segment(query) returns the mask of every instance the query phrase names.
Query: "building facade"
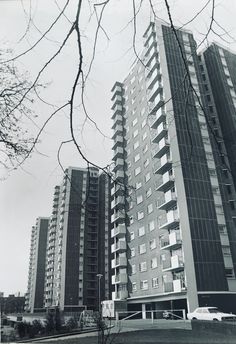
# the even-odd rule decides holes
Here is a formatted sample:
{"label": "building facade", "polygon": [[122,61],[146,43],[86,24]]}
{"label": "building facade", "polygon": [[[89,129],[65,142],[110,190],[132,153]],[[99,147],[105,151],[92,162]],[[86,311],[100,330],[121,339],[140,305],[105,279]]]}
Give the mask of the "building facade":
{"label": "building facade", "polygon": [[25,311],[33,313],[34,312],[42,311],[44,306],[44,291],[45,269],[46,253],[47,243],[47,239],[49,222],[49,218],[39,217],[36,222],[36,225],[32,227],[31,235],[30,256],[28,277],[28,281],[27,292],[25,298]]}
{"label": "building facade", "polygon": [[[108,176],[104,174],[99,175],[98,169],[94,168],[87,169],[71,167],[67,169],[61,185],[55,187],[53,203],[53,210],[49,228],[47,254],[45,288],[45,308],[58,306],[61,310],[71,312],[86,309],[98,309],[99,296],[98,293],[100,287],[100,300],[110,299],[110,253],[110,182]],[[98,274],[102,275],[100,278]]]}
{"label": "building facade", "polygon": [[[230,184],[230,195],[227,194],[227,186],[225,178],[225,169],[229,162],[219,122],[217,136],[212,119],[218,116],[207,73],[204,59],[197,55],[195,42],[191,32],[176,29],[176,36],[170,27],[157,21],[149,26],[144,35],[144,48],[141,58],[134,63],[128,76],[122,83],[116,82],[112,90],[114,171],[115,181],[111,188],[112,202],[112,248],[112,276],[113,300],[124,300],[130,309],[146,310],[150,309],[183,308],[193,310],[200,305],[215,305],[232,311],[232,301],[236,297],[235,262],[235,240],[234,213],[235,186]],[[229,178],[233,178],[230,171]]]}

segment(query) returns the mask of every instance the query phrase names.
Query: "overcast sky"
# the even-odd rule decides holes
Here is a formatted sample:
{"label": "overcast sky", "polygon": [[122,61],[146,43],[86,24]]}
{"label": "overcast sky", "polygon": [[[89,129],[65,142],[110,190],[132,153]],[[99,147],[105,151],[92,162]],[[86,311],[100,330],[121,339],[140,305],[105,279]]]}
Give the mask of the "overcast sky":
{"label": "overcast sky", "polygon": [[[60,142],[70,139],[68,115],[66,111],[61,113],[50,122],[41,137],[41,141],[32,157],[24,164],[23,168],[7,174],[1,170],[1,175],[4,179],[0,184],[0,290],[6,293],[26,292],[31,228],[38,216],[51,216],[53,187],[61,181],[62,173],[57,161],[57,152]],[[134,59],[134,54],[132,50],[132,23],[127,25],[132,17],[132,0],[110,0],[110,4],[105,8],[103,23],[103,27],[109,37],[109,42],[104,34],[100,31],[94,64],[86,86],[85,97],[87,110],[106,136],[111,137],[111,113],[110,90],[116,80],[122,81]],[[65,0],[52,1],[42,0],[23,1],[15,0],[0,0],[0,39],[2,49],[11,47],[15,53],[20,53],[31,46],[49,26],[59,13],[58,7],[63,7]],[[74,36],[63,51],[43,75],[42,80],[48,87],[40,92],[45,101],[58,106],[62,105],[69,97],[78,61]],[[66,14],[42,43],[38,47],[18,61],[18,67],[23,71],[29,71],[32,81],[46,61],[58,48],[69,28],[69,19],[73,20],[75,15],[77,0],[71,0]],[[109,164],[111,159],[111,140],[102,136],[91,124],[87,124],[81,133],[83,118],[78,92],[76,116],[76,134],[83,151],[89,159],[102,166]],[[96,21],[94,16],[90,19],[90,8],[84,0],[81,22],[85,71],[88,66],[92,53],[92,49],[96,26]],[[169,0],[175,25],[179,26],[189,21],[202,7],[207,2],[200,0]],[[236,0],[216,0],[215,19],[232,36],[236,38],[236,26],[235,22],[236,8]],[[209,26],[211,11],[211,0],[203,13],[186,27],[193,31],[197,42],[201,41]],[[149,1],[144,0],[142,10],[137,19],[137,50],[141,46],[142,35],[146,28],[150,19]],[[61,158],[64,167],[71,166],[86,166],[72,145],[63,147]],[[53,107],[37,101],[34,106],[35,113],[39,116],[36,122],[39,127],[52,112]],[[167,16],[164,1],[154,1],[157,15],[161,18],[167,20]],[[223,41],[218,37],[211,35],[210,40],[214,40],[236,51],[236,43],[227,36],[223,36],[230,44]],[[29,128],[31,132],[35,134],[39,128],[31,124]],[[30,3],[33,22],[29,22]],[[214,28],[221,34],[220,28],[215,24]],[[25,30],[30,23],[29,32]],[[89,1],[93,3],[99,1]]]}

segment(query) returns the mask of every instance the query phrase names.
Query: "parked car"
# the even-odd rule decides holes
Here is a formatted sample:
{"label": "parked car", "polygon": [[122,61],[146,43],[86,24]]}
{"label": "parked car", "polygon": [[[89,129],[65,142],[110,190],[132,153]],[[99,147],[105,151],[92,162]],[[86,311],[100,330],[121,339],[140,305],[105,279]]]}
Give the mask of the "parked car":
{"label": "parked car", "polygon": [[187,314],[187,318],[190,320],[197,320],[224,321],[236,321],[236,315],[229,313],[224,313],[221,311],[216,307],[198,307],[194,312],[188,313]]}

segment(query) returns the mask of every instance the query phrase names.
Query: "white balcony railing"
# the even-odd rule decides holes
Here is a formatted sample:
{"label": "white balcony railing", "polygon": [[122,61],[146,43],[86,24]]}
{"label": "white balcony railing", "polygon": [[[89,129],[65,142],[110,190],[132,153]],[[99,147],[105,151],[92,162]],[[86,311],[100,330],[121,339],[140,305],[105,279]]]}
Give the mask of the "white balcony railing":
{"label": "white balcony railing", "polygon": [[166,137],[167,131],[167,127],[165,123],[161,122],[158,126],[157,129],[153,130],[152,130],[151,134],[151,138],[153,143],[158,143],[165,135]]}
{"label": "white balcony railing", "polygon": [[164,173],[162,177],[162,183],[157,186],[157,190],[160,191],[164,191],[168,189],[172,186],[174,185],[174,181],[175,179],[173,174],[169,174],[171,173],[168,171]]}
{"label": "white balcony railing", "polygon": [[116,275],[113,275],[112,278],[112,282],[113,286],[115,284],[123,283],[121,284],[125,283],[124,284],[128,282],[127,274],[125,273],[120,273]]}
{"label": "white balcony railing", "polygon": [[170,259],[164,260],[163,263],[163,270],[166,271],[171,271],[176,270],[174,271],[181,270],[184,268],[183,258],[177,255],[173,255],[175,256],[171,256]]}
{"label": "white balcony railing", "polygon": [[160,204],[158,204],[158,208],[164,210],[166,210],[172,206],[176,203],[177,199],[175,192],[173,192],[170,190],[168,190],[164,195],[164,202],[163,202]]}
{"label": "white balcony railing", "polygon": [[164,250],[171,249],[175,249],[180,246],[181,246],[182,242],[180,235],[180,234],[179,230],[175,230],[167,236],[162,237],[160,242],[161,248],[162,249],[166,249]]}
{"label": "white balcony railing", "polygon": [[164,113],[163,109],[158,109],[160,110],[157,110],[155,114],[151,114],[147,117],[150,118],[149,123],[150,121],[150,126],[152,129],[156,129],[161,122],[165,120],[166,116],[165,111]]}
{"label": "white balcony railing", "polygon": [[111,245],[111,252],[113,253],[119,251],[125,251],[126,249],[126,243],[123,239],[123,241],[119,240],[118,242]]}
{"label": "white balcony railing", "polygon": [[165,229],[173,228],[179,224],[179,215],[177,210],[171,210],[169,211],[168,211],[166,215],[167,215],[167,219],[166,222],[160,225],[160,229],[162,229],[167,228]]}
{"label": "white balcony railing", "polygon": [[127,258],[125,257],[118,257],[120,258],[113,259],[111,262],[111,267],[114,268],[119,267],[123,266],[121,267],[127,266]]}
{"label": "white balcony railing", "polygon": [[114,227],[111,231],[111,237],[113,238],[117,236],[117,237],[121,237],[126,235],[126,226],[123,224],[118,225],[115,229]]}

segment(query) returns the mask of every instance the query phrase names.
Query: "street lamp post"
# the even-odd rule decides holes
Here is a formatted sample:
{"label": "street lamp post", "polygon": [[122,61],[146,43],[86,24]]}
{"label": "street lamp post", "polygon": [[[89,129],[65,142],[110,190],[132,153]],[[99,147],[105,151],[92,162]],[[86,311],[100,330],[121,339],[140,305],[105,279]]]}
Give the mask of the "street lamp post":
{"label": "street lamp post", "polygon": [[103,276],[102,274],[98,274],[96,275],[98,278],[98,296],[99,308],[98,306],[99,316],[101,313],[101,279]]}
{"label": "street lamp post", "polygon": [[98,311],[99,311],[98,318],[98,336],[98,342],[99,344],[104,342],[104,331],[102,322],[101,305],[101,279],[103,276],[102,274],[98,274],[96,275],[98,278],[98,300],[99,304]]}

